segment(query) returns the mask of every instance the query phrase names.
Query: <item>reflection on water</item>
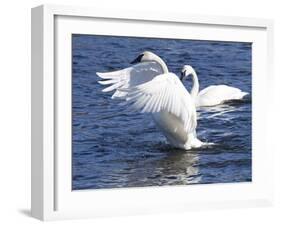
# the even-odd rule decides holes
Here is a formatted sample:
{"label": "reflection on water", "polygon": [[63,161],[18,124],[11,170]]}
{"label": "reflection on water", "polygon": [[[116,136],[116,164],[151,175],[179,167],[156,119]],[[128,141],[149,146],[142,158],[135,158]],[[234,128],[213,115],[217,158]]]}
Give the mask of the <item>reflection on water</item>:
{"label": "reflection on water", "polygon": [[132,183],[130,183],[130,186],[140,186],[163,185],[163,184],[170,185],[170,184],[177,185],[199,183],[200,181],[200,177],[199,170],[197,166],[198,161],[199,157],[196,152],[185,152],[181,150],[176,150],[171,147],[167,149],[168,145],[166,143],[164,151],[166,153],[165,157],[151,161],[144,165],[144,169],[145,173],[133,174],[129,174],[128,181],[135,181]]}
{"label": "reflection on water", "polygon": [[197,109],[197,114],[198,118],[212,119],[210,118],[225,120],[231,120],[231,118],[227,117],[220,117],[227,113],[229,113],[237,111],[238,109],[237,107],[241,106],[244,104],[251,104],[251,100],[249,96],[247,96],[242,100],[235,100],[224,102],[223,104],[215,106],[207,107],[201,107]]}
{"label": "reflection on water", "polygon": [[185,184],[196,183],[200,182],[200,175],[199,170],[197,166],[198,164],[199,156],[195,151],[185,152],[181,151],[183,150],[175,150],[174,153],[169,154],[167,157],[161,160],[159,165],[163,170],[162,169],[162,174],[168,175],[168,179],[174,178],[174,181],[170,182],[173,184]]}
{"label": "reflection on water", "polygon": [[[131,60],[144,50],[150,50],[161,56],[167,63],[170,70],[178,73],[184,64],[191,64],[198,73],[201,89],[211,85],[224,84],[233,86],[251,94],[251,45],[247,43],[235,43],[200,41],[148,39],[73,35],[73,63],[72,106],[73,114],[72,185],[73,189],[88,189],[126,187],[168,185],[179,185],[203,183],[218,183],[251,181],[251,95],[242,101],[236,101],[213,107],[198,108],[198,123],[197,134],[201,141],[214,143],[215,144],[188,151],[176,149],[167,144],[164,137],[156,128],[150,115],[130,112],[116,100],[110,99],[110,94],[101,92],[102,88],[95,73],[99,71],[108,71],[128,67]],[[187,80],[183,83],[189,90],[191,82]]]}

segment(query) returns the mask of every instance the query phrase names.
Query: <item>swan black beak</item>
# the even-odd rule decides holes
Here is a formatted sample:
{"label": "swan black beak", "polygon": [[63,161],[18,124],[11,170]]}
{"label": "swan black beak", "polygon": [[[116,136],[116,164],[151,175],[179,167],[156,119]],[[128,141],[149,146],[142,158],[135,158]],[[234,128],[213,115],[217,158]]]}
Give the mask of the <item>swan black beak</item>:
{"label": "swan black beak", "polygon": [[143,54],[140,55],[135,59],[131,62],[129,63],[131,64],[135,64],[141,62],[141,60],[143,56]]}
{"label": "swan black beak", "polygon": [[185,76],[185,72],[181,72],[180,80],[183,81],[183,79]]}

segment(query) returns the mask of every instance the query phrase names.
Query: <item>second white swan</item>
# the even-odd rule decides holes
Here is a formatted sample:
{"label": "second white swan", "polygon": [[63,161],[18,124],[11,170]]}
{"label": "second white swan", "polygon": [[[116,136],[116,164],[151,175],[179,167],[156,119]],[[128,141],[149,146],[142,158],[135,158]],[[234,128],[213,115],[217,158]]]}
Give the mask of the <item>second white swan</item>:
{"label": "second white swan", "polygon": [[206,107],[215,106],[231,100],[238,100],[243,99],[244,96],[248,95],[248,93],[244,92],[237,88],[225,85],[212,85],[204,89],[199,92],[199,83],[197,75],[194,69],[189,65],[185,65],[182,70],[181,73],[181,80],[185,77],[192,76],[193,84],[193,86],[190,93],[192,98],[195,102],[196,107]]}

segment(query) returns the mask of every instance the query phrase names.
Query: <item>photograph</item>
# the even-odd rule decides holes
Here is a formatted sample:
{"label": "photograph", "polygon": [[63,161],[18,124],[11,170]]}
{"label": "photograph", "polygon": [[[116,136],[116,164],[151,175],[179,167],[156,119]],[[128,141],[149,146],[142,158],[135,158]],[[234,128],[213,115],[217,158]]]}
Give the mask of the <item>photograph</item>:
{"label": "photograph", "polygon": [[252,43],[215,40],[201,40],[149,37],[135,37],[100,35],[72,34],[72,104],[72,190],[125,188],[154,186],[183,185],[194,186],[198,184],[239,183],[252,181]]}

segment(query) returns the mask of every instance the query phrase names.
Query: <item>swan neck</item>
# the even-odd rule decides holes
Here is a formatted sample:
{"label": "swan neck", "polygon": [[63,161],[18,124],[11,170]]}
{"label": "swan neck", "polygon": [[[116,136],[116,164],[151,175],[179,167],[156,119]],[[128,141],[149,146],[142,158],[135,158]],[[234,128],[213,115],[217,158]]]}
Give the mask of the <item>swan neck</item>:
{"label": "swan neck", "polygon": [[168,68],[166,64],[161,58],[157,56],[156,58],[155,56],[155,61],[160,64],[161,67],[163,71],[163,73],[169,73],[169,72]]}
{"label": "swan neck", "polygon": [[193,85],[191,92],[191,96],[194,100],[196,98],[199,92],[199,84],[198,77],[195,71],[190,75],[192,75]]}

